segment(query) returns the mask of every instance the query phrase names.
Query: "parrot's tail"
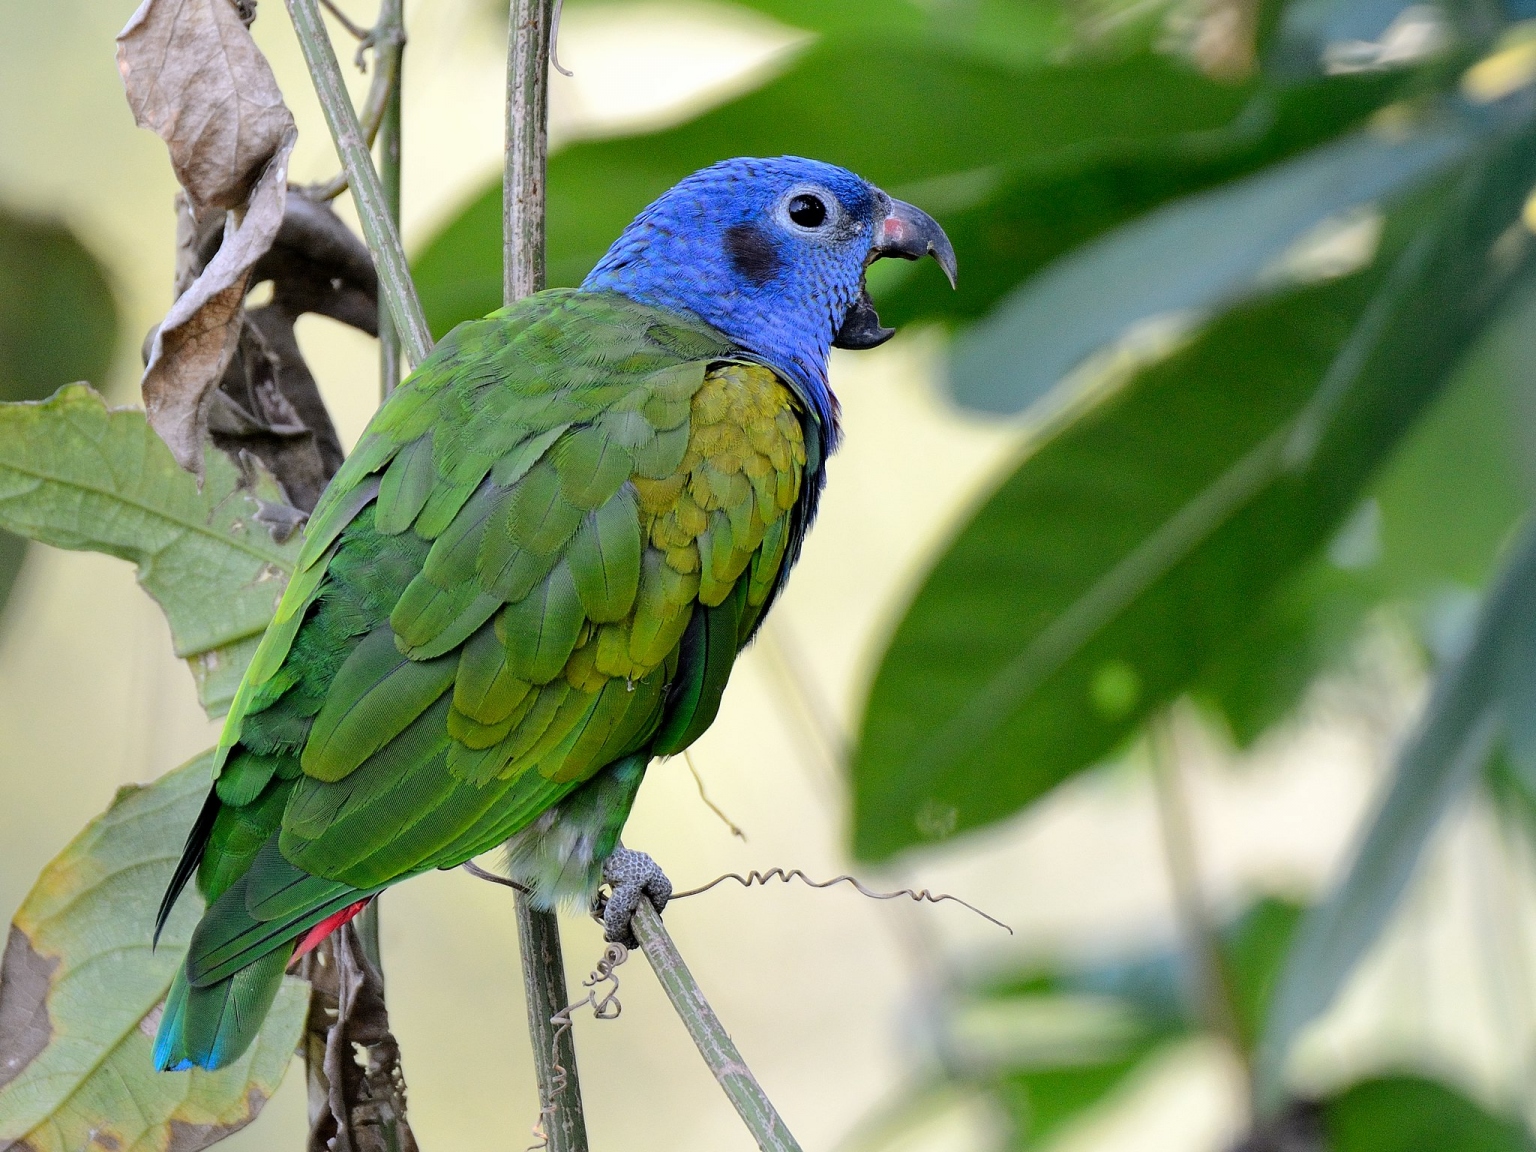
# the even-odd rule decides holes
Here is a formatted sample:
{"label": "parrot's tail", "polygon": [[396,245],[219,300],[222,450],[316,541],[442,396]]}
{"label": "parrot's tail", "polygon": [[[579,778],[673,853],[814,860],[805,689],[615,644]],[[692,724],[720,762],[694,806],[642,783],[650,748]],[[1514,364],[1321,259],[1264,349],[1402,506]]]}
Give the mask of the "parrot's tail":
{"label": "parrot's tail", "polygon": [[202,987],[193,987],[187,979],[185,966],[178,970],[165,1004],[154,1047],[154,1063],[160,1071],[179,1071],[196,1067],[212,1070],[222,1068],[240,1057],[255,1039],[280,987],[289,955],[289,949],[277,949],[231,976]]}
{"label": "parrot's tail", "polygon": [[317,944],[321,938],[357,914],[380,889],[363,890],[308,874],[282,858],[275,835],[258,851],[249,869],[233,881],[208,907],[192,935],[185,961],[176,975],[164,1006],[154,1048],[155,1065],[161,1070],[183,1070],[194,1067],[215,1070],[236,1061],[255,1039],[275,998],[290,960]]}

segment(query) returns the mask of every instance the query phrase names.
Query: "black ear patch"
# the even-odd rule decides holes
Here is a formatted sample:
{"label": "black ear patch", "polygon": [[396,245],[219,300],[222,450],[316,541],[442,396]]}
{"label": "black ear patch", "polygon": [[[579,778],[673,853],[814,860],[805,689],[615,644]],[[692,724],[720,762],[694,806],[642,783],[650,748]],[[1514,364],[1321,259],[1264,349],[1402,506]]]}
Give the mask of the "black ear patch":
{"label": "black ear patch", "polygon": [[760,286],[765,285],[777,275],[782,263],[775,242],[757,226],[749,223],[740,223],[727,228],[724,234],[724,249],[736,271]]}

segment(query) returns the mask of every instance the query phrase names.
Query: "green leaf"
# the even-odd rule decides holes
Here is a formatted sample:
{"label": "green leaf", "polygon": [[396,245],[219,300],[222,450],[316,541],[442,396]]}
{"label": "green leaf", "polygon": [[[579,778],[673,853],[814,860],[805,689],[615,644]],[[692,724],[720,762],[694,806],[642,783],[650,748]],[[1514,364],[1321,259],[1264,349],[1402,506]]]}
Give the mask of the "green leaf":
{"label": "green leaf", "polygon": [[1346,215],[1449,167],[1478,142],[1480,134],[1471,123],[1449,120],[1391,137],[1369,131],[1354,134],[1235,183],[1179,200],[1078,250],[1048,268],[1003,299],[989,315],[955,341],[950,372],[951,392],[966,407],[1006,413],[1023,410],[1095,353],[1124,337],[1138,324],[1168,316],[1199,316],[1271,290],[1287,254],[1326,220]]}
{"label": "green leaf", "polygon": [[1242,644],[1226,649],[1200,676],[1192,692],[1226,723],[1231,734],[1245,746],[1289,712],[1318,672],[1345,662],[1366,616],[1383,604],[1408,615],[1411,622],[1434,623],[1449,599],[1461,600],[1486,583],[1512,530],[1536,499],[1536,479],[1527,466],[1524,438],[1526,395],[1536,384],[1536,349],[1528,335],[1536,326],[1536,284],[1515,293],[1323,551],[1261,605],[1244,631]]}
{"label": "green leaf", "polygon": [[280,545],[258,518],[262,504],[283,502],[275,482],[254,463],[248,481],[223,453],[210,453],[207,476],[200,492],[195,478],[181,470],[138,409],[111,409],[88,387],[74,384],[41,403],[0,404],[0,527],[57,547],[105,552],[137,564],[139,582],[167,613],[177,654],[191,664],[203,705],[213,715],[223,714],[282,593],[301,544],[296,537]]}
{"label": "green leaf", "polygon": [[[1127,966],[1100,967],[1081,972],[1045,972],[1011,989],[997,990],[963,1000],[946,1022],[942,1049],[951,1072],[961,1079],[990,1088],[1013,1121],[1019,1147],[1035,1147],[1110,1095],[1167,1042],[1186,1033],[1185,1021],[1164,1002],[1169,992],[1176,1006],[1179,991],[1165,982],[1175,971],[1171,956],[1163,955]],[[1126,978],[1146,980],[1151,966],[1152,988],[1105,987],[1119,984]]]}
{"label": "green leaf", "polygon": [[[1073,18],[1061,4],[1048,0],[949,0],[940,9],[914,0],[844,0],[840,3],[827,3],[823,0],[735,0],[735,6],[751,9],[787,25],[847,41],[892,43],[900,42],[961,48],[1011,64],[1044,63],[1071,48]],[[1112,46],[1102,36],[1095,45],[1102,55]]]}
{"label": "green leaf", "polygon": [[[942,1047],[955,1074],[970,1082],[990,1086],[1013,1120],[1020,1147],[1033,1148],[1054,1136],[1062,1127],[1110,1096],[1139,1068],[1171,1042],[1198,1032],[1203,1027],[1198,1007],[1191,1001],[1191,979],[1185,954],[1166,948],[1124,957],[1033,969],[1010,979],[994,980],[961,1000]],[[1219,943],[1225,977],[1245,1039],[1256,1032],[1302,909],[1283,900],[1264,898],[1221,927]]]}
{"label": "green leaf", "polygon": [[1507,717],[1521,723],[1536,660],[1536,528],[1528,528],[1487,598],[1465,652],[1437,678],[1431,698],[1415,732],[1398,756],[1390,784],[1342,882],[1303,922],[1266,1021],[1256,1063],[1256,1090],[1261,1108],[1277,1107],[1283,1093],[1285,1064],[1293,1041],[1310,1021],[1328,1008],[1359,960],[1384,929],[1415,872],[1426,842],[1453,801],[1481,776]]}
{"label": "green leaf", "polygon": [[[117,319],[114,301],[104,270],[64,225],[50,220],[23,219],[0,208],[0,402],[42,399],[63,383],[81,380],[103,381],[111,361],[116,338]],[[25,553],[25,540],[0,531],[0,610],[4,605]]]}
{"label": "green leaf", "polygon": [[1329,1099],[1323,1107],[1323,1126],[1332,1152],[1532,1152],[1532,1139],[1516,1119],[1492,1115],[1460,1093],[1440,1083],[1408,1075],[1366,1080]]}
{"label": "green leaf", "polygon": [[[1083,393],[1082,416],[1032,452],[970,521],[935,566],[896,631],[875,676],[854,761],[856,853],[868,860],[1005,817],[1110,752],[1137,730],[1147,713],[1185,690],[1237,645],[1278,588],[1313,557],[1358,499],[1377,466],[1433,397],[1524,267],[1520,238],[1511,230],[1536,174],[1532,121],[1492,119],[1483,142],[1441,179],[1398,199],[1385,219],[1379,257],[1366,271],[1236,307],[1171,356],[1125,380],[1104,373]],[[1514,234],[1513,254],[1495,243]]]}
{"label": "green leaf", "polygon": [[49,220],[20,218],[0,208],[0,401],[40,400],[66,382],[103,380],[110,366],[116,339],[118,317],[105,270],[63,224]]}
{"label": "green leaf", "polygon": [[[1231,124],[1243,108],[1252,89],[1218,84],[1163,56],[1079,63],[1046,70],[1020,71],[926,46],[875,45],[860,41],[827,41],[806,52],[791,69],[764,87],[681,126],[649,135],[573,145],[551,158],[549,172],[548,283],[577,285],[638,211],[685,175],[728,156],[798,154],[844,165],[886,189],[938,211],[971,204],[1013,170],[1080,166],[1087,157],[1178,145],[1186,138]],[[434,334],[500,306],[500,183],[489,187],[418,256],[413,269]]]}
{"label": "green leaf", "polygon": [[[884,323],[898,327],[925,320],[964,323],[984,316],[1016,287],[1058,259],[1135,218],[1181,197],[1221,186],[1336,137],[1413,84],[1413,77],[1390,73],[1341,76],[1296,86],[1262,87],[1229,127],[1203,135],[1194,147],[1151,146],[1104,150],[1085,140],[1086,152],[1067,163],[993,175],[991,183],[970,179],[978,190],[964,203],[965,181],[933,182],[919,190],[939,216],[957,252],[962,273],[956,290],[915,273],[912,266],[889,261],[872,269],[870,288]],[[1003,407],[981,388],[982,381],[961,377],[956,395],[961,402],[994,411]],[[1196,233],[1201,242],[1231,242],[1238,237],[1212,229]],[[1275,223],[1261,218],[1259,232]],[[1188,263],[1188,253],[1178,252],[1179,263]],[[1337,196],[1337,190],[1325,188],[1322,196]],[[1146,268],[1131,268],[1145,277]]]}
{"label": "green leaf", "polygon": [[179,846],[210,785],[211,755],[206,754],[148,786],[122,788],[106,813],[94,820],[44,871],[13,921],[0,972],[0,1146],[19,1152],[76,1152],[87,1147],[135,1152],[196,1152],[249,1123],[276,1089],[292,1057],[307,1015],[307,986],[287,979],[255,1044],[238,1062],[218,1072],[157,1073],[150,1053],[160,1008],[202,908],[194,892],[183,896],[154,952],[150,940],[158,903],[179,853]]}
{"label": "green leaf", "polygon": [[1305,911],[1300,905],[1274,897],[1266,897],[1251,906],[1222,933],[1221,947],[1225,978],[1232,997],[1239,1033],[1245,1047],[1251,1050],[1257,1040],[1292,940]]}
{"label": "green leaf", "polygon": [[995,1089],[997,1097],[1011,1118],[1016,1136],[1013,1147],[1028,1149],[1046,1146],[1066,1125],[1102,1102],[1123,1085],[1132,1074],[1164,1047],[1151,1041],[1130,1048],[1121,1058],[1094,1060],[1078,1065],[1015,1072],[1004,1078]]}

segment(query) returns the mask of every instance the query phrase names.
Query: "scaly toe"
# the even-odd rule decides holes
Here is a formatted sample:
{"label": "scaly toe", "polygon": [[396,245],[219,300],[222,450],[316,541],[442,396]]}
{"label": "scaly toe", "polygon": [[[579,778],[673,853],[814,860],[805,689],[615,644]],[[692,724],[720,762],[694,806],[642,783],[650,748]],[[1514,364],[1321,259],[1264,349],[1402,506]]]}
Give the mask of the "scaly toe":
{"label": "scaly toe", "polygon": [[648,898],[659,914],[663,911],[671,895],[672,885],[662,870],[648,854],[618,847],[603,865],[603,878],[612,888],[601,912],[606,939],[632,948],[637,946],[631,927],[631,921],[643,895]]}

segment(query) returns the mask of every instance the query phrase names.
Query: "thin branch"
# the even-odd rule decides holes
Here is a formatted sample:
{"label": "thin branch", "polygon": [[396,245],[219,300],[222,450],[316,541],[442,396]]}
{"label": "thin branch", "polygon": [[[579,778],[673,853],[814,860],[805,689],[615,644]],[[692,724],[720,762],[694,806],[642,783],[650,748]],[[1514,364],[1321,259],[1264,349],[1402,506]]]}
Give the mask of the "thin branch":
{"label": "thin branch", "polygon": [[[402,28],[399,32],[399,43],[393,43],[385,32],[375,29],[371,36],[376,59],[372,79],[359,114],[360,127],[368,147],[372,148],[379,134],[386,115],[392,103],[398,100],[397,68],[400,62],[399,48],[403,47],[404,36]],[[326,181],[308,186],[305,191],[313,200],[332,200],[348,189],[349,184],[346,173],[342,171]]]}
{"label": "thin branch", "polygon": [[[639,944],[705,1061],[763,1152],[799,1152],[799,1147],[752,1074],[701,991],[650,901],[641,899],[631,925]],[[531,1008],[530,1019],[541,1083],[564,1089],[575,1076],[574,1054],[557,1046],[569,1036],[572,1010],[590,1002],[603,1020],[618,1015],[617,1007],[605,1014],[613,995],[598,1003],[592,995],[552,1013],[545,1026],[535,1027]],[[462,867],[475,877],[517,890],[519,914],[528,899],[526,887],[467,861]],[[561,1111],[544,1105],[539,1132],[550,1148],[558,1148],[559,1128],[547,1121],[560,1119]],[[588,987],[600,978],[613,979],[611,970],[624,959],[609,952],[609,969],[595,974]],[[744,877],[723,877],[701,888],[678,894],[673,899],[696,895],[729,878],[750,884]],[[957,899],[907,893],[869,894],[881,899],[910,894],[915,899]],[[797,871],[798,877],[816,888],[847,880],[863,890],[850,876],[820,884],[810,881]],[[751,874],[762,884],[763,875]],[[525,959],[525,974],[532,969]]]}
{"label": "thin branch", "polygon": [[934,894],[928,889],[905,888],[889,892],[877,892],[868,888],[853,875],[844,874],[825,881],[813,881],[799,868],[788,870],[777,867],[763,871],[753,870],[745,876],[734,872],[725,874],[700,887],[672,894],[671,901],[703,894],[728,880],[734,880],[744,887],[761,886],[775,880],[787,883],[797,879],[813,889],[824,889],[839,884],[848,884],[865,897],[882,901],[906,898],[918,903],[932,903],[954,902],[1014,936],[1013,928],[961,898],[945,893]]}
{"label": "thin branch", "polygon": [[319,0],[323,6],[354,38],[365,42],[369,39],[370,31],[353,22],[340,8],[333,0]]}
{"label": "thin branch", "polygon": [[641,900],[632,921],[632,930],[663,987],[698,1048],[705,1061],[763,1152],[800,1152],[799,1145],[751,1073],[678,952],[658,913],[647,899]]}
{"label": "thin branch", "polygon": [[682,754],[685,762],[695,782],[700,800],[712,813],[726,825],[732,835],[746,843],[747,837],[743,829],[734,822],[707,794],[703,780],[692,760],[689,750],[685,749]]}
{"label": "thin branch", "polygon": [[367,244],[378,270],[380,290],[394,316],[408,360],[418,366],[431,350],[432,340],[396,227],[389,214],[388,203],[345,85],[316,0],[287,0],[287,5],[337,151],[346,172]]}
{"label": "thin branch", "polygon": [[[503,238],[504,303],[509,304],[543,289],[545,277],[545,194],[547,151],[547,112],[548,62],[553,0],[511,0],[509,12]],[[541,1107],[541,1131],[551,1152],[585,1152],[587,1141],[573,1036],[569,1027],[559,1028],[554,1018],[568,1007],[558,921],[553,911],[535,908],[528,893],[518,892],[516,902],[524,984]]]}
{"label": "thin branch", "polygon": [[527,1003],[530,1038],[540,1096],[539,1132],[549,1152],[585,1152],[588,1146],[573,1037],[569,1026],[561,1027],[560,1017],[569,1008],[558,924],[554,912],[533,907],[530,894],[520,890],[515,898],[520,955]]}
{"label": "thin branch", "polygon": [[545,287],[545,196],[547,157],[548,67],[553,0],[510,0],[506,122],[506,160],[503,209],[504,239],[504,303],[510,304]]}
{"label": "thin branch", "polygon": [[[403,0],[382,0],[376,28],[362,37],[374,47],[376,80],[369,93],[371,98],[379,76],[387,73],[389,80],[382,86],[390,98],[386,103],[393,111],[392,131],[386,130],[382,143],[382,180],[392,220],[398,229],[400,217],[400,68],[403,45]],[[389,307],[381,296],[378,308],[378,338],[380,353],[380,400],[386,400],[400,378],[400,343]],[[382,996],[383,973],[380,940],[380,900],[377,896],[364,909],[355,922],[358,939],[368,961],[377,972]],[[354,29],[330,0],[323,0],[330,11]]]}
{"label": "thin branch", "polygon": [[301,961],[301,972],[313,989],[304,1049],[309,1068],[310,1132],[306,1147],[312,1152],[371,1152],[388,1149],[394,1152],[416,1152],[417,1145],[406,1116],[406,1095],[398,1042],[390,1029],[381,972],[362,945],[355,920],[337,930]]}
{"label": "thin branch", "polygon": [[[380,176],[388,211],[398,233],[401,216],[403,55],[404,51],[403,0],[382,0],[376,26],[370,35],[375,57],[376,75],[388,75],[378,135]],[[388,306],[379,309],[380,399],[386,401],[403,377],[401,341]]]}
{"label": "thin branch", "polygon": [[1200,1012],[1208,1028],[1223,1037],[1251,1079],[1251,1066],[1216,928],[1211,920],[1202,886],[1196,838],[1181,777],[1181,767],[1170,715],[1165,711],[1152,718],[1148,736],[1154,793],[1177,916],[1194,973]]}

